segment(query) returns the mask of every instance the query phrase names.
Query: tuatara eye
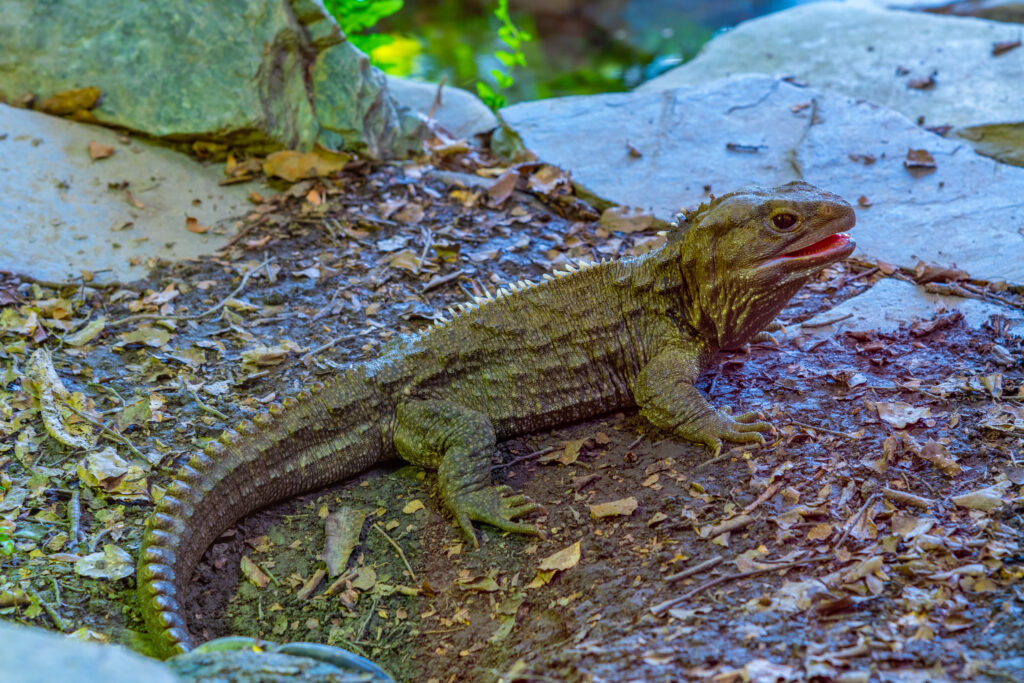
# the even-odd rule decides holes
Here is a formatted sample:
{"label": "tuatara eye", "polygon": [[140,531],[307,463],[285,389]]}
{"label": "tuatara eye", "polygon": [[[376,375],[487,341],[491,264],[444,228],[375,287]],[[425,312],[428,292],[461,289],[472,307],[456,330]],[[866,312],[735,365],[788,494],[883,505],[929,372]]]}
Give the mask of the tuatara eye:
{"label": "tuatara eye", "polygon": [[771,221],[773,225],[777,230],[781,230],[783,231],[791,229],[797,222],[797,217],[792,214],[786,213],[781,213],[772,217]]}

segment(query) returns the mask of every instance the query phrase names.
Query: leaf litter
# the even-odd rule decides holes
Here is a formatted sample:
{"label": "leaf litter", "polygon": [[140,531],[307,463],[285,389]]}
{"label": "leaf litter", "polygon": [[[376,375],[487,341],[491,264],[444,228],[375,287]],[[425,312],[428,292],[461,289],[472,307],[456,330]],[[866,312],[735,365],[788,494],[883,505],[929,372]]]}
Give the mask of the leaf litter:
{"label": "leaf litter", "polygon": [[[233,633],[336,644],[372,657],[405,678],[515,680],[604,678],[750,680],[865,678],[876,672],[890,680],[1006,678],[1020,652],[1020,503],[1024,484],[1021,343],[992,325],[977,332],[950,317],[886,334],[864,331],[821,346],[760,344],[719,358],[700,383],[717,404],[763,411],[779,432],[764,449],[736,448],[710,463],[701,449],[656,433],[633,414],[617,414],[500,444],[495,478],[541,502],[538,539],[484,530],[481,550],[468,549],[438,505],[432,478],[411,467],[387,468],[256,513],[222,536],[209,551],[187,598],[199,616],[192,625],[200,639]],[[28,623],[71,630],[83,623],[122,642],[139,644],[131,571],[149,499],[160,498],[173,465],[233,423],[350,361],[372,357],[399,334],[426,326],[447,307],[521,277],[536,277],[572,259],[640,254],[662,243],[658,223],[628,209],[604,219],[573,194],[567,174],[535,162],[504,166],[476,147],[440,140],[420,162],[401,168],[336,158],[227,159],[225,178],[246,182],[265,169],[296,182],[251,191],[252,208],[222,251],[205,260],[157,266],[147,281],[104,285],[87,275],[66,284],[0,277],[3,441],[0,445],[0,615]],[[798,295],[782,317],[795,324],[896,271],[849,262],[830,268]]]}

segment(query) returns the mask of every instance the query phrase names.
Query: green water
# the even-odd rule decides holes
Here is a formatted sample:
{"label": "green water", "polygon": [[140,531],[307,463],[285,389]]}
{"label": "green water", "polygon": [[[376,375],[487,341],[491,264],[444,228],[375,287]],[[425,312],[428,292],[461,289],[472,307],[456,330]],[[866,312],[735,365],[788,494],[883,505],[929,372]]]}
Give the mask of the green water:
{"label": "green water", "polygon": [[[558,96],[627,90],[693,57],[715,33],[745,20],[812,0],[719,1],[675,0],[512,0],[510,13],[515,26],[534,37],[522,49],[528,65],[513,70],[514,85],[501,91],[510,103]],[[496,0],[473,2],[449,0],[430,2],[407,0],[399,12],[376,23],[367,36],[353,35],[354,42],[369,53],[373,62],[390,74],[431,82],[447,77],[447,83],[474,91],[479,79],[498,89],[490,71],[503,68],[494,53],[504,48],[498,35],[499,21],[493,16]]]}

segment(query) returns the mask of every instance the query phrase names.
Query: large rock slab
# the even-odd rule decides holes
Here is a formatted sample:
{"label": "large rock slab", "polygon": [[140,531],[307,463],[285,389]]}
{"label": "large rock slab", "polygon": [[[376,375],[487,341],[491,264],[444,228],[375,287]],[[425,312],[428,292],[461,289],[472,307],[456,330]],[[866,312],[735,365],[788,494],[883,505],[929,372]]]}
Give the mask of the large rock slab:
{"label": "large rock slab", "polygon": [[1020,26],[978,19],[940,16],[837,2],[822,2],[804,5],[746,22],[708,42],[695,59],[644,84],[638,90],[651,91],[701,83],[735,74],[752,72],[793,78],[819,89],[829,89],[889,107],[926,126],[953,126],[949,134],[968,140],[978,152],[1018,166],[1024,163],[1024,47],[994,55],[994,45],[1020,40]]}
{"label": "large rock slab", "polygon": [[[64,91],[93,86],[103,92],[99,105],[91,112],[99,122],[176,142],[208,141],[263,151],[280,148],[308,149],[315,143],[364,152],[372,156],[401,155],[416,147],[416,123],[400,112],[387,93],[383,74],[370,67],[365,55],[346,42],[337,27],[315,0],[222,0],[218,2],[123,2],[119,0],[8,0],[0,16],[0,91],[11,101],[29,91],[42,98]],[[318,81],[315,89],[306,80]]]}
{"label": "large rock slab", "polygon": [[[0,105],[0,214],[0,269],[26,274],[41,279],[62,280],[83,270],[110,270],[97,275],[98,279],[131,280],[145,275],[149,258],[186,259],[216,250],[228,237],[190,233],[185,227],[185,216],[195,217],[203,227],[245,213],[248,205],[245,186],[217,186],[223,176],[222,165],[204,166],[177,152],[137,141],[122,145],[113,131],[97,126],[84,125],[34,112]],[[110,158],[91,161],[88,142],[92,141],[115,148]]]}
{"label": "large rock slab", "polygon": [[[1024,169],[1001,164],[975,154],[961,141],[947,140],[923,130],[898,113],[834,93],[814,91],[761,75],[744,75],[689,88],[554,99],[515,105],[500,113],[539,157],[571,171],[576,182],[600,197],[619,204],[639,206],[669,220],[679,208],[706,200],[709,192],[720,194],[748,184],[773,185],[801,179],[841,194],[857,207],[858,224],[853,233],[860,255],[912,267],[919,259],[961,267],[976,277],[1024,283]],[[909,149],[924,149],[934,157],[936,168],[924,176],[912,174],[904,164]]]}
{"label": "large rock slab", "polygon": [[468,138],[491,131],[499,125],[497,119],[491,110],[475,95],[463,89],[446,85],[441,90],[440,106],[434,107],[438,91],[438,84],[419,82],[387,75],[388,90],[397,102],[426,117],[432,113],[433,120],[457,138]]}
{"label": "large rock slab", "polygon": [[849,330],[874,330],[880,332],[890,332],[918,320],[929,320],[944,312],[956,310],[963,314],[965,323],[972,328],[979,328],[994,315],[1002,315],[1008,319],[1008,333],[1017,336],[1024,336],[1024,312],[995,303],[976,299],[940,295],[927,292],[923,287],[896,279],[886,278],[879,281],[866,291],[845,301],[805,322],[800,330],[801,334],[809,336],[833,335]]}
{"label": "large rock slab", "polygon": [[119,646],[87,643],[40,629],[30,628],[0,621],[0,641],[3,645],[4,656],[0,657],[0,679],[6,683],[51,683],[55,681],[75,681],[79,683],[135,683],[143,680],[149,683],[180,683],[179,678],[158,661],[143,657]]}

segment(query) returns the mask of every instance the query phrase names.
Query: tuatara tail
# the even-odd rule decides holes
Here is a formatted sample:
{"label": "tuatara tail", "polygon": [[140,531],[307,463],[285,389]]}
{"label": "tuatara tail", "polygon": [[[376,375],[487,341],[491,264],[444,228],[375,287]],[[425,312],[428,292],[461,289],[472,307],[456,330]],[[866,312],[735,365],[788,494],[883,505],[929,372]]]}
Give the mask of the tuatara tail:
{"label": "tuatara tail", "polygon": [[315,383],[306,391],[229,430],[180,469],[147,522],[138,561],[137,580],[142,613],[160,656],[170,656],[192,649],[183,602],[185,586],[209,545],[238,519],[255,510],[276,501],[338,482],[370,468],[391,456],[389,431],[394,408],[358,367],[324,384]]}

